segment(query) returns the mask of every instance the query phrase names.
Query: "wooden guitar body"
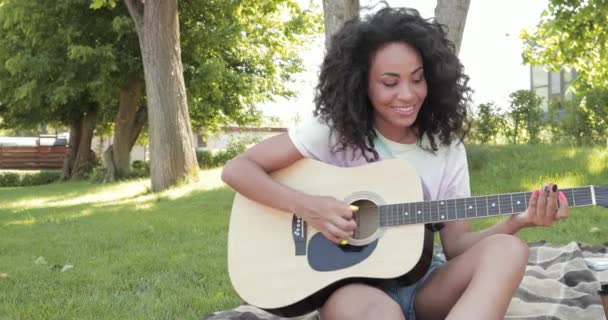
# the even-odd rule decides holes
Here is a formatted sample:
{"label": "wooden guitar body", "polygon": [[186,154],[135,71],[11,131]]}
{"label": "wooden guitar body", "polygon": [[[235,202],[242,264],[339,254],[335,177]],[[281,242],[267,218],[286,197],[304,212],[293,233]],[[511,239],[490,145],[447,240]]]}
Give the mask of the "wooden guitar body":
{"label": "wooden guitar body", "polygon": [[433,235],[421,224],[388,227],[380,227],[377,206],[389,204],[422,201],[422,190],[419,178],[413,167],[403,160],[389,160],[353,168],[340,168],[309,159],[302,159],[290,166],[272,174],[273,178],[290,187],[310,194],[332,196],[349,204],[360,206],[357,216],[358,230],[348,246],[334,245],[312,227],[307,225],[293,213],[276,210],[253,201],[237,193],[232,209],[228,242],[228,268],[233,287],[244,301],[278,315],[291,317],[304,314],[320,308],[330,294],[340,286],[352,282],[376,283],[388,279],[398,279],[406,284],[414,282],[426,272],[430,263],[432,253]]}

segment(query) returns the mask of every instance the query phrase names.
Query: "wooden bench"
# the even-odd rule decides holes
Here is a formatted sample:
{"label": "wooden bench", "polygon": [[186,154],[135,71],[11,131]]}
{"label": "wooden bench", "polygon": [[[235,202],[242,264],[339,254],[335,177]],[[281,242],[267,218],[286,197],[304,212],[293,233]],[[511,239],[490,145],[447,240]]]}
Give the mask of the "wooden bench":
{"label": "wooden bench", "polygon": [[42,146],[0,146],[0,169],[15,169],[28,170],[51,169],[61,169],[67,153],[67,147],[64,145]]}

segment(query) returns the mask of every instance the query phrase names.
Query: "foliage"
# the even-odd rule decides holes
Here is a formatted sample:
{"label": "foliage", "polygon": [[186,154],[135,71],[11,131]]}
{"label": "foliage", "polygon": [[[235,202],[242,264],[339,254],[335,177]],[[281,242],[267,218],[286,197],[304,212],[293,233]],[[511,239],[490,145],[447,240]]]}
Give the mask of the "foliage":
{"label": "foliage", "polygon": [[564,136],[569,138],[579,145],[588,144],[601,144],[606,145],[608,138],[608,89],[595,89],[587,92],[585,96],[573,100],[565,104],[564,116],[559,125],[560,130]]}
{"label": "foliage", "polygon": [[478,112],[475,119],[475,137],[477,141],[483,144],[488,143],[492,141],[495,142],[498,135],[506,127],[506,120],[500,115],[498,107],[494,103],[490,102],[491,103],[483,103],[478,106]]}
{"label": "foliage", "polygon": [[61,173],[58,171],[41,171],[32,173],[23,171],[10,171],[8,172],[0,172],[0,187],[15,187],[32,186],[48,184],[58,181],[60,177]]}
{"label": "foliage", "polygon": [[[318,6],[310,5],[310,9],[304,10],[293,0],[210,1],[206,0],[179,1],[181,50],[190,116],[194,131],[212,135],[222,124],[233,123],[240,125],[258,124],[262,113],[255,107],[259,103],[270,100],[276,96],[291,97],[296,93],[287,88],[287,84],[293,80],[293,75],[303,70],[299,53],[313,36],[322,32],[322,15]],[[113,0],[94,0],[91,4],[92,8],[110,7],[114,5],[120,7],[124,5]]]}
{"label": "foliage", "polygon": [[546,65],[553,71],[560,70],[563,66],[576,68],[577,74],[577,80],[572,84],[578,89],[586,86],[608,88],[608,3],[604,0],[550,0],[548,8],[542,13],[540,22],[534,31],[522,31],[521,38],[525,41],[523,56],[525,62],[536,65]]}
{"label": "foliage", "polygon": [[6,0],[0,8],[0,61],[5,61],[0,67],[0,98],[2,105],[0,109],[4,127],[19,128],[33,128],[40,124],[49,124],[69,125],[75,115],[94,110],[98,112],[100,124],[111,122],[116,110],[120,86],[128,76],[142,71],[137,61],[139,51],[126,10],[111,10],[105,9],[94,12],[88,9],[89,0],[57,0],[51,5],[33,0]]}
{"label": "foliage", "polygon": [[321,32],[322,26],[322,17],[317,7],[312,7],[314,11],[302,10],[294,0],[206,1],[180,1],[180,28],[182,35],[182,58],[189,101],[190,114],[194,131],[199,133],[203,127],[206,134],[215,132],[220,125],[231,123],[241,125],[258,123],[261,115],[254,105],[271,99],[275,96],[291,97],[295,94],[285,86],[293,80],[293,75],[303,70],[299,52],[312,36]]}
{"label": "foliage", "polygon": [[542,111],[540,107],[542,101],[540,97],[538,97],[534,91],[528,90],[519,90],[509,95],[510,101],[510,108],[508,112],[510,123],[507,135],[510,139],[512,143],[516,144],[527,136],[527,142],[536,143],[540,142],[540,132],[543,125],[543,120]]}
{"label": "foliage", "polygon": [[208,150],[197,150],[197,159],[200,167],[204,169],[222,167],[230,160],[243,152],[250,146],[258,142],[260,140],[254,137],[246,137],[244,138],[236,138],[231,141],[225,150],[221,150],[216,152],[212,152]]}
{"label": "foliage", "polygon": [[[59,0],[50,5],[33,0],[6,0],[0,8],[0,61],[7,61],[0,66],[0,110],[4,127],[33,127],[40,123],[68,124],[72,113],[97,108],[100,115],[98,126],[108,129],[116,113],[120,88],[130,76],[143,74],[135,26],[123,2],[103,0]],[[248,124],[258,122],[260,114],[255,105],[276,95],[290,98],[293,94],[286,86],[294,74],[302,70],[299,52],[312,36],[321,32],[322,20],[319,8],[312,6],[310,10],[302,10],[295,0],[216,1],[192,0],[179,2],[182,57],[190,115],[194,131],[211,133],[220,125],[226,123]]]}

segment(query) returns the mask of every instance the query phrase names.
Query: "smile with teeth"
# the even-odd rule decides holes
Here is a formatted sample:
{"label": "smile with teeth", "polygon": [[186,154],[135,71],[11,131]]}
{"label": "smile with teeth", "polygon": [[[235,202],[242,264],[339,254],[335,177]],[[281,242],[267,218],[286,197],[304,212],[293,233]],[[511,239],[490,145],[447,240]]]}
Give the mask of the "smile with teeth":
{"label": "smile with teeth", "polygon": [[415,108],[413,106],[409,106],[407,107],[392,107],[393,110],[397,113],[403,115],[409,115],[414,113]]}

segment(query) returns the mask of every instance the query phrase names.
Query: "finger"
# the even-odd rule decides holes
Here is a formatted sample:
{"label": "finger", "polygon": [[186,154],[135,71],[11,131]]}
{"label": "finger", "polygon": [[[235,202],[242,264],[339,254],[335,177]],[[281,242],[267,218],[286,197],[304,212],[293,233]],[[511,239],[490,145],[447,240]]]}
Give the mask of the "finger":
{"label": "finger", "polygon": [[529,217],[531,218],[532,222],[536,221],[537,212],[538,198],[539,200],[540,190],[536,189],[532,194],[529,200],[529,203],[527,212]]}
{"label": "finger", "polygon": [[334,225],[330,223],[329,223],[327,227],[327,231],[333,235],[337,240],[338,238],[338,243],[342,240],[349,239],[350,237],[350,232],[345,231]]}
{"label": "finger", "polygon": [[335,218],[331,220],[332,223],[341,230],[346,232],[349,233],[354,230],[356,229],[357,225],[354,219],[348,220],[343,218],[339,216],[336,216]]}
{"label": "finger", "polygon": [[354,212],[358,211],[358,207],[353,205],[349,205],[351,206],[344,206],[336,210],[338,212],[339,216],[345,219],[349,219],[347,220],[353,219],[354,213]]}
{"label": "finger", "polygon": [[568,217],[569,212],[568,201],[566,197],[563,192],[559,191],[558,194],[558,199],[560,203],[560,207],[556,216],[557,219],[564,219]]}
{"label": "finger", "polygon": [[558,188],[556,184],[551,184],[550,187],[549,196],[547,201],[545,221],[545,225],[551,226],[550,225],[556,220],[557,208],[557,201],[558,203],[557,192]]}
{"label": "finger", "polygon": [[549,189],[549,185],[544,185],[540,193],[537,204],[537,222],[542,225],[544,225],[546,217],[546,207],[547,197]]}
{"label": "finger", "polygon": [[339,239],[329,232],[326,231],[321,233],[330,241],[336,244],[340,244],[342,240]]}

